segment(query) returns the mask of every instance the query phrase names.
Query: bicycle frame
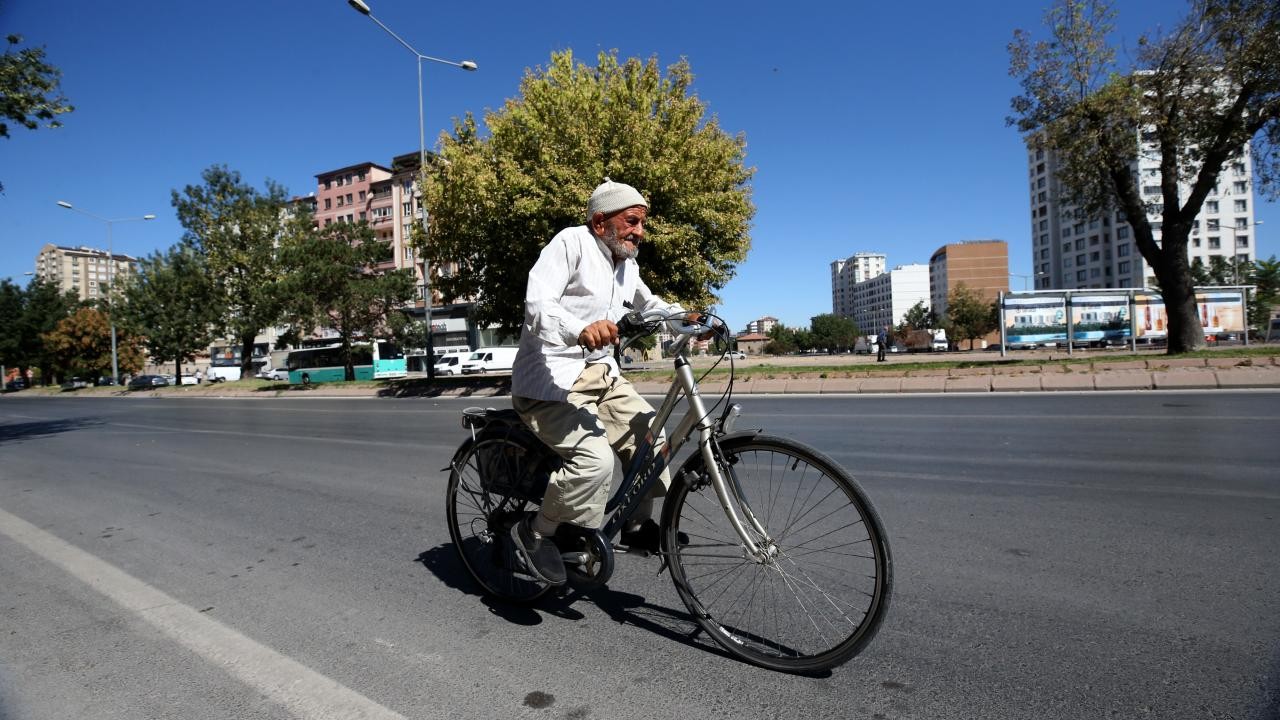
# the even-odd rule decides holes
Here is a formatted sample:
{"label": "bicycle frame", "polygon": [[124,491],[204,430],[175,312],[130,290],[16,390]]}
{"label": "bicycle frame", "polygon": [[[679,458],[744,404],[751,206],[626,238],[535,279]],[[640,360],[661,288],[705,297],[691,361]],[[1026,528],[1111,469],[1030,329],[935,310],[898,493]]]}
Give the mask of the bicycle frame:
{"label": "bicycle frame", "polygon": [[[773,545],[767,532],[751,511],[742,490],[735,481],[731,487],[726,479],[716,456],[714,423],[699,392],[693,370],[684,352],[692,333],[684,332],[674,348],[675,379],[659,407],[646,435],[638,444],[630,465],[619,488],[606,506],[607,517],[602,531],[606,538],[613,538],[632,514],[663,471],[696,430],[702,459],[713,488],[731,526],[742,541],[747,557],[760,561],[772,555],[764,547]],[[656,441],[683,396],[689,408],[659,453],[654,453]]]}

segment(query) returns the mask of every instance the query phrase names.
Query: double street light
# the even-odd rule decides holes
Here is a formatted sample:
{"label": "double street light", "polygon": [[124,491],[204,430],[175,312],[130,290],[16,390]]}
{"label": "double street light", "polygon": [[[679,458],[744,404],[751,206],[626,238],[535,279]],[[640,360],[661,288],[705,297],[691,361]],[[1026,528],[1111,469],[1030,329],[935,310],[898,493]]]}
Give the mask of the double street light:
{"label": "double street light", "polygon": [[76,207],[68,202],[60,200],[56,204],[63,208],[77,212],[104,223],[107,229],[107,249],[108,265],[107,273],[108,287],[107,299],[108,305],[108,315],[110,323],[112,362],[112,379],[115,384],[119,385],[117,334],[113,309],[114,279],[116,267],[113,249],[113,237],[112,228],[115,223],[152,220],[156,217],[153,213],[137,217],[111,219],[105,218]]}
{"label": "double street light", "polygon": [[[356,11],[368,17],[406,49],[415,56],[418,76],[418,86],[420,161],[419,170],[420,180],[426,173],[426,160],[423,97],[422,64],[424,60],[451,66],[473,72],[479,68],[474,61],[468,60],[456,62],[425,55],[406,42],[372,14],[369,5],[362,0],[348,0],[348,4]],[[430,284],[430,266],[423,248],[419,248],[419,252],[422,256],[424,308],[424,320],[426,328],[425,358],[428,379],[434,376],[434,366],[432,330],[432,294]],[[425,238],[428,227],[428,213],[420,201],[419,210],[422,214],[421,222]]]}

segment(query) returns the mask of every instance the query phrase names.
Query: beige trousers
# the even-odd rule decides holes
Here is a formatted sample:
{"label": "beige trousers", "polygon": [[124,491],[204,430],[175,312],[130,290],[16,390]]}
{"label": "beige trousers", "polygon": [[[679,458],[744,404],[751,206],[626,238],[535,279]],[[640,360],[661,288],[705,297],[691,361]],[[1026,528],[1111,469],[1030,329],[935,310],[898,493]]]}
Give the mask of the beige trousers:
{"label": "beige trousers", "polygon": [[[615,465],[615,452],[626,471],[640,440],[646,436],[655,411],[625,378],[608,378],[608,365],[588,364],[573,386],[565,402],[535,400],[517,396],[512,397],[513,406],[530,429],[564,460],[563,468],[552,475],[544,498],[541,513],[548,520],[594,529],[602,525]],[[650,501],[665,494],[670,485],[669,473],[665,470],[646,497]],[[662,448],[666,438],[660,434],[654,448]]]}

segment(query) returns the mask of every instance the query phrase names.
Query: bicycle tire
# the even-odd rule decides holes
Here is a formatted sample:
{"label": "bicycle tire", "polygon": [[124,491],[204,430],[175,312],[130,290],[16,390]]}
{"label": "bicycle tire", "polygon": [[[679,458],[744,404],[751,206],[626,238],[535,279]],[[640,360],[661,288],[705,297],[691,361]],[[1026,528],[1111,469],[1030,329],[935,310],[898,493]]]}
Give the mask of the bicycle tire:
{"label": "bicycle tire", "polygon": [[[858,654],[875,635],[888,611],[892,586],[892,562],[887,538],[877,512],[857,482],[834,461],[806,445],[781,437],[755,435],[721,439],[724,463],[738,485],[776,549],[764,563],[746,557],[741,538],[733,530],[697,455],[681,470],[678,483],[663,507],[663,548],[669,553],[671,573],[678,594],[697,622],[720,647],[742,660],[778,671],[808,675],[836,667]],[[688,545],[676,542],[680,532],[687,534]]]}
{"label": "bicycle tire", "polygon": [[513,523],[525,515],[531,504],[527,500],[502,492],[489,490],[496,484],[485,480],[485,473],[498,472],[506,473],[508,478],[523,477],[534,458],[529,449],[506,436],[474,440],[458,454],[451,469],[446,501],[449,531],[460,559],[470,575],[486,594],[511,602],[526,603],[536,601],[550,590],[551,586],[522,571],[509,531]]}

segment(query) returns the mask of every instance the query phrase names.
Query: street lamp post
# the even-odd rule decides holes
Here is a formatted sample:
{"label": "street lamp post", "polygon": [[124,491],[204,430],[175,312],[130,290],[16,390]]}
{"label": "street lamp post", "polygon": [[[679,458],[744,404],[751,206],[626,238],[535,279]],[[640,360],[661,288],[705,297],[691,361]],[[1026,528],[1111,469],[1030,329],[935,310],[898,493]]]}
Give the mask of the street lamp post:
{"label": "street lamp post", "polygon": [[[468,60],[456,62],[425,55],[406,42],[372,14],[369,5],[362,0],[348,0],[348,4],[356,11],[369,18],[416,57],[418,88],[420,156],[419,174],[420,182],[425,175],[426,164],[422,69],[422,61],[426,60],[459,68],[468,71],[474,71],[479,68],[474,61]],[[424,248],[419,248],[419,253],[422,257],[424,302],[424,317],[426,338],[425,357],[426,369],[428,378],[434,377],[432,325],[432,296],[430,282],[430,267]],[[428,214],[420,199],[418,209],[422,214],[421,223],[425,239],[428,226]]]}
{"label": "street lamp post", "polygon": [[1235,251],[1235,243],[1237,240],[1237,232],[1248,230],[1257,226],[1264,224],[1264,221],[1255,221],[1252,225],[1236,226],[1220,226],[1215,230],[1227,230],[1231,231],[1233,239],[1232,256],[1233,282],[1238,285],[1240,281],[1239,274],[1239,260],[1238,255]]}
{"label": "street lamp post", "polygon": [[153,220],[156,216],[152,213],[137,217],[112,219],[104,218],[74,206],[68,202],[59,200],[57,205],[66,209],[72,210],[104,223],[107,229],[108,257],[108,292],[107,296],[108,304],[108,315],[110,323],[112,362],[112,379],[114,384],[119,385],[117,334],[113,306],[115,262],[112,227],[115,223],[124,222]]}

